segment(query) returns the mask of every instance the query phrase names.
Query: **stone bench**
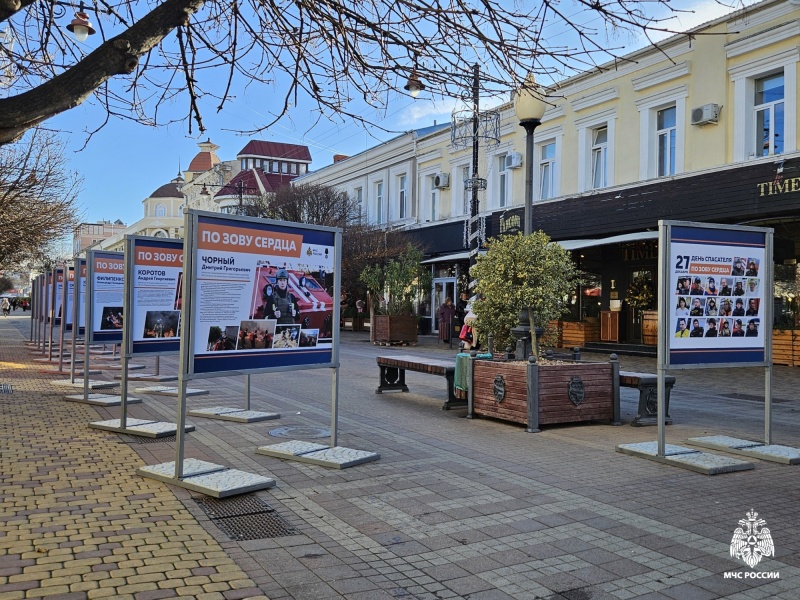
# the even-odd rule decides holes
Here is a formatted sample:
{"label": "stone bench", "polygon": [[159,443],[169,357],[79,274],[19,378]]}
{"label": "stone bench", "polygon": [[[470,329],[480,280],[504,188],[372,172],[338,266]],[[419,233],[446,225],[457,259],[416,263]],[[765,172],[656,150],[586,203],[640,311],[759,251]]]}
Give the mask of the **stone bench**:
{"label": "stone bench", "polygon": [[[639,399],[638,414],[631,424],[635,426],[657,425],[657,387],[658,377],[654,374],[619,371],[619,383],[621,387],[635,388],[639,390]],[[665,375],[665,424],[672,424],[669,414],[669,401],[672,388],[676,381],[675,376]]]}
{"label": "stone bench", "polygon": [[447,383],[448,399],[442,407],[443,411],[455,407],[467,406],[466,400],[456,397],[454,391],[454,382],[455,362],[405,355],[396,355],[394,356],[377,356],[376,361],[380,371],[379,378],[379,386],[375,392],[379,394],[385,391],[396,391],[409,392],[405,379],[405,371],[410,371],[441,376],[445,377]]}

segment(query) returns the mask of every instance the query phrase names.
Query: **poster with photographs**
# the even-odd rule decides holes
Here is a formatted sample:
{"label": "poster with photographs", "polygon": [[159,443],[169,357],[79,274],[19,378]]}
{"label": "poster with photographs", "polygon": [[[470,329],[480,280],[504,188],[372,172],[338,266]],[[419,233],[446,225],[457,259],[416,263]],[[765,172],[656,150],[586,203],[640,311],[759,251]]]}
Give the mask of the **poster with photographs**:
{"label": "poster with photographs", "polygon": [[180,347],[179,333],[181,308],[181,289],[183,278],[183,242],[179,240],[152,238],[133,237],[128,240],[126,259],[132,261],[132,276],[130,295],[131,329],[130,334],[131,346],[130,350],[132,354],[177,352]]}
{"label": "poster with photographs", "polygon": [[735,362],[757,362],[764,359],[765,331],[764,310],[765,306],[764,287],[765,235],[761,232],[681,227],[674,226],[671,233],[669,265],[670,283],[670,301],[668,308],[670,362],[674,364]]}
{"label": "poster with photographs", "polygon": [[67,278],[64,295],[62,299],[62,305],[61,312],[64,317],[62,321],[62,328],[65,332],[72,330],[73,320],[73,307],[75,288],[75,268],[71,266],[66,268]]}
{"label": "poster with photographs", "polygon": [[330,364],[333,355],[334,319],[333,283],[336,276],[335,251],[336,229],[298,225],[191,211],[188,218],[197,218],[192,241],[193,263],[192,287],[192,356],[194,373],[221,373],[229,371],[264,370],[293,366]]}
{"label": "poster with photographs", "polygon": [[124,256],[122,252],[100,251],[90,250],[87,255],[87,275],[89,295],[87,302],[91,303],[91,321],[89,331],[90,342],[96,342],[113,343],[122,341],[124,280]]}
{"label": "poster with photographs", "polygon": [[77,309],[79,329],[79,334],[82,335],[85,333],[86,319],[86,313],[85,308],[87,285],[87,275],[88,271],[87,262],[85,259],[80,259],[78,272],[79,276],[77,286]]}
{"label": "poster with photographs", "polygon": [[57,268],[52,271],[49,279],[50,285],[50,290],[49,295],[50,301],[48,323],[51,319],[54,325],[60,325],[63,299],[64,285],[64,268]]}

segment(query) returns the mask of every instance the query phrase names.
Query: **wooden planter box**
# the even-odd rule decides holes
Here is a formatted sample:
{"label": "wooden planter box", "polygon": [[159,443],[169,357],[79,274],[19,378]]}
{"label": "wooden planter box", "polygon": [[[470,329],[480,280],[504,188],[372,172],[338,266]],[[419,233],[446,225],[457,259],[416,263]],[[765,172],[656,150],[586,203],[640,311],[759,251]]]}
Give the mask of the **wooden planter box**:
{"label": "wooden planter box", "polygon": [[543,344],[540,339],[540,345],[545,345],[548,347],[560,348],[564,347],[560,320],[552,320],[548,322],[542,339],[549,343]]}
{"label": "wooden planter box", "polygon": [[800,366],[800,333],[793,330],[776,330],[772,330],[772,360],[773,364],[793,366]]}
{"label": "wooden planter box", "polygon": [[599,321],[595,322],[583,321],[576,322],[566,321],[560,321],[562,346],[566,348],[579,347],[584,347],[587,342],[596,342],[600,341],[600,325]]}
{"label": "wooden planter box", "polygon": [[598,420],[619,421],[619,408],[615,401],[615,363],[574,363],[555,365],[529,364],[523,361],[505,362],[482,360],[475,360],[473,364],[473,414],[526,424],[529,431],[538,431],[539,425],[580,422]]}
{"label": "wooden planter box", "polygon": [[418,340],[418,318],[414,316],[384,315],[373,315],[370,329],[371,341],[374,343],[416,343]]}

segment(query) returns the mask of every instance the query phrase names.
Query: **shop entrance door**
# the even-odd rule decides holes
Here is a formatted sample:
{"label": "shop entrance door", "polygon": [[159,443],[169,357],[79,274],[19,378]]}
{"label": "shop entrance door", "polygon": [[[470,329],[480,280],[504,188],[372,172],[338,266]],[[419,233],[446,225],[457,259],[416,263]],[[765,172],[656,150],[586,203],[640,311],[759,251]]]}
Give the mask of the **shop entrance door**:
{"label": "shop entrance door", "polygon": [[[627,339],[628,343],[639,344],[643,343],[643,315],[641,310],[635,310],[626,302]],[[647,281],[653,294],[653,298],[656,298],[654,270],[646,267],[638,267],[629,271],[629,285],[628,292],[631,292],[632,282],[639,281]]]}
{"label": "shop entrance door", "polygon": [[456,301],[455,295],[456,285],[456,278],[434,278],[432,285],[432,293],[433,309],[431,317],[432,319],[432,331],[438,333],[438,322],[437,315],[439,307],[442,305],[447,297],[452,298],[454,305]]}

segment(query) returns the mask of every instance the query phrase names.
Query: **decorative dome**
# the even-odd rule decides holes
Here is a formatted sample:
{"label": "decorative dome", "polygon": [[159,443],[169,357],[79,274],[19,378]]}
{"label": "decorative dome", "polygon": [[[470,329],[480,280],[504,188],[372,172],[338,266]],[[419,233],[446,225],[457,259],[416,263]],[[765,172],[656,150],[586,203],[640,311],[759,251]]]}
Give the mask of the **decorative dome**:
{"label": "decorative dome", "polygon": [[174,180],[169,183],[163,185],[153,192],[149,197],[152,198],[182,198],[184,197],[181,191],[181,184]]}
{"label": "decorative dome", "polygon": [[209,139],[207,141],[198,143],[200,151],[191,161],[187,171],[196,173],[208,171],[221,162],[215,151],[220,148]]}

